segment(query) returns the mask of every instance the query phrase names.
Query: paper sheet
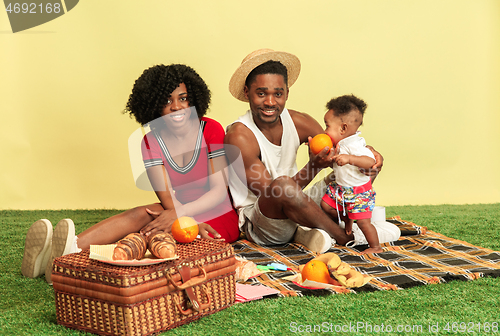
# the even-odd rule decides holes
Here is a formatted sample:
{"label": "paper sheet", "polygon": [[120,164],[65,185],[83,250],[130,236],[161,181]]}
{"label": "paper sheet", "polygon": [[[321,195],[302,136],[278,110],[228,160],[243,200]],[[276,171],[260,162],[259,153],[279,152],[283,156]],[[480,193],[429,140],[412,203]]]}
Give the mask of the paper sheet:
{"label": "paper sheet", "polygon": [[236,302],[245,302],[253,300],[261,299],[265,296],[281,293],[277,290],[263,285],[248,285],[244,284],[236,283]]}

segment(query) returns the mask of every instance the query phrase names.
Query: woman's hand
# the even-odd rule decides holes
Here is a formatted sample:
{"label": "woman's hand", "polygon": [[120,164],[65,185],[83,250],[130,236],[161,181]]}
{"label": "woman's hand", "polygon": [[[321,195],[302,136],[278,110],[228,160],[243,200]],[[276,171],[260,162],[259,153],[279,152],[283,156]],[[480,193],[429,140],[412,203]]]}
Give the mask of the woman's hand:
{"label": "woman's hand", "polygon": [[[224,241],[224,240],[219,233],[208,224],[204,223],[199,223],[199,233],[202,238],[219,240],[220,241]],[[208,235],[211,234],[212,234],[213,238],[210,236]]]}
{"label": "woman's hand", "polygon": [[147,208],[146,210],[154,219],[140,230],[141,233],[147,236],[153,233],[158,232],[164,232],[171,233],[171,228],[175,220],[178,218],[175,210],[153,211]]}

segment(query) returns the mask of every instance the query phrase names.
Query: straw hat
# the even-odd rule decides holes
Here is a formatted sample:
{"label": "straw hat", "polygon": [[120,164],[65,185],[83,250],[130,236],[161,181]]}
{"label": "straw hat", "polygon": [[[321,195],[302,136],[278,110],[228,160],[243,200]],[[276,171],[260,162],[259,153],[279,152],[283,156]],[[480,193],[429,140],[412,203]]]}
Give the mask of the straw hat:
{"label": "straw hat", "polygon": [[275,51],[271,49],[260,49],[251,53],[244,58],[241,64],[234,73],[229,82],[229,90],[232,95],[239,100],[246,102],[248,102],[244,94],[244,88],[246,79],[250,72],[258,66],[270,60],[281,62],[287,69],[288,79],[288,87],[291,87],[297,79],[300,72],[301,67],[299,59],[295,55],[288,53],[279,51]]}

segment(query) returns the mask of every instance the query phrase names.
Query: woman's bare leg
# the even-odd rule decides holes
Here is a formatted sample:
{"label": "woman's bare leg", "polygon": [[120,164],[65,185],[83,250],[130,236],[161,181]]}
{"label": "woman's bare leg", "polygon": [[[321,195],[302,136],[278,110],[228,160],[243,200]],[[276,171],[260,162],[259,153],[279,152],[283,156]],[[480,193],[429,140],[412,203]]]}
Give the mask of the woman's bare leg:
{"label": "woman's bare leg", "polygon": [[144,206],[140,206],[126,211],[106,219],[96,224],[79,234],[77,242],[78,248],[82,249],[86,249],[90,248],[90,245],[100,245],[111,244],[116,242],[132,232],[139,232],[140,229],[154,219],[151,215],[146,212],[146,207],[153,211],[163,211],[164,209],[159,203]]}

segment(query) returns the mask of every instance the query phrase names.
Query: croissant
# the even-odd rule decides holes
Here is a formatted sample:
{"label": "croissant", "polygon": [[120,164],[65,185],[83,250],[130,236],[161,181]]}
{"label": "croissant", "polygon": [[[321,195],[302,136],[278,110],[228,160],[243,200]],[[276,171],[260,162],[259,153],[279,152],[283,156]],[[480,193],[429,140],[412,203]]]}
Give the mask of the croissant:
{"label": "croissant", "polygon": [[139,260],[143,258],[146,252],[147,247],[147,243],[145,238],[142,234],[138,233],[131,233],[124,238],[119,241],[116,246],[113,253],[113,260]]}
{"label": "croissant", "polygon": [[156,257],[161,259],[170,258],[174,257],[176,253],[176,243],[174,239],[171,234],[164,232],[158,232],[160,233],[153,234],[148,237],[148,248],[152,254]]}

